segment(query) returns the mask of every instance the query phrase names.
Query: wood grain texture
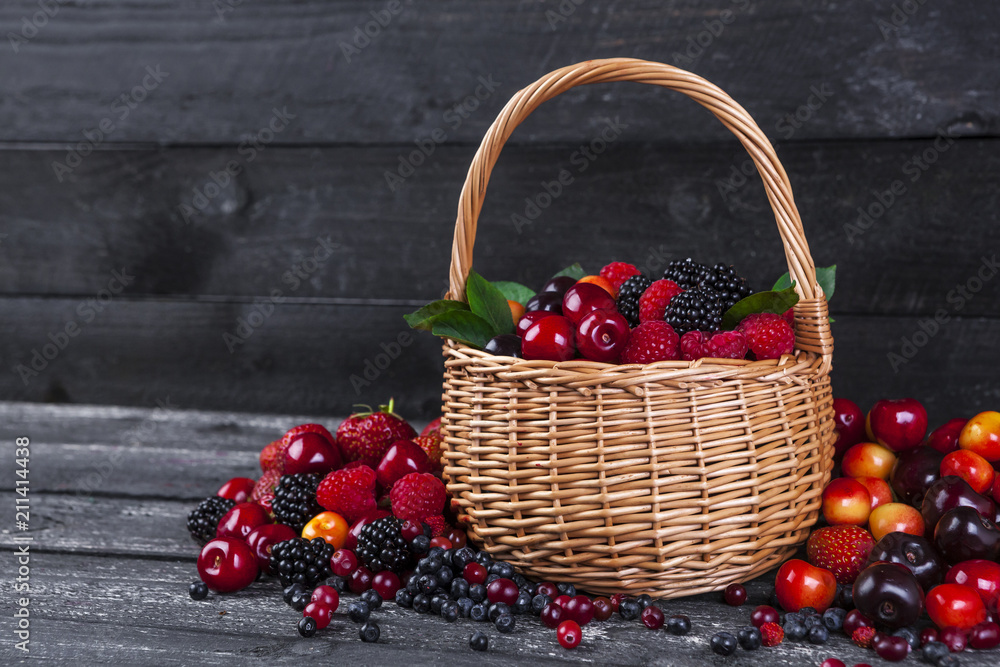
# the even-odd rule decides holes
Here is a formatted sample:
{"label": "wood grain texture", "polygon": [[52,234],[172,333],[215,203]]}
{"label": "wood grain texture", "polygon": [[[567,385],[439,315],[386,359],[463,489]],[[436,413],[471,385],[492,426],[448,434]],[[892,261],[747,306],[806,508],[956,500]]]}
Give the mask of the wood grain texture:
{"label": "wood grain texture", "polygon": [[[30,366],[35,350],[53,352],[50,336],[64,330],[68,321],[78,321],[76,299],[0,298],[0,358],[5,363],[0,378],[0,399],[153,406],[166,399],[183,408],[343,415],[356,403],[378,404],[393,395],[402,413],[414,419],[432,419],[440,412],[442,357],[438,339],[421,331],[410,333],[401,317],[409,308],[310,304],[281,304],[231,355],[222,336],[255,311],[252,303],[219,304],[184,301],[114,301],[88,325],[80,321],[80,332],[59,354],[25,384],[17,365]],[[964,318],[946,302],[940,303],[949,319],[933,331],[933,321],[926,317],[879,317],[838,315],[832,331],[836,346],[832,378],[835,396],[850,397],[864,407],[884,397],[914,396],[926,403],[933,423],[994,408],[1000,398],[1000,383],[988,360],[1000,333],[1000,320],[993,318]],[[399,346],[395,360],[389,356],[401,334],[409,335],[409,346]]]}
{"label": "wood grain texture", "polygon": [[[238,153],[229,148],[94,153],[60,186],[51,173],[52,151],[0,151],[0,172],[8,186],[0,190],[0,226],[8,236],[0,242],[0,293],[93,296],[108,288],[116,270],[132,277],[126,294],[228,297],[268,296],[275,289],[290,299],[367,303],[383,300],[417,305],[438,297],[445,291],[457,197],[472,155],[473,147],[442,147],[392,194],[383,173],[395,168],[401,148],[347,147],[319,149],[268,149],[187,224],[179,209]],[[780,241],[758,175],[746,179],[738,170],[751,162],[735,141],[698,145],[615,144],[593,162],[580,158],[579,145],[507,148],[488,190],[474,258],[474,268],[491,279],[516,279],[536,288],[561,267],[578,260],[592,273],[612,259],[631,260],[658,276],[669,260],[687,257],[735,264],[762,290],[786,269]],[[838,263],[838,290],[831,304],[833,313],[930,314],[943,305],[952,289],[970,280],[1000,245],[1000,140],[961,140],[952,145],[927,141],[798,143],[779,146],[780,157],[789,173],[813,255],[820,266]],[[964,304],[963,314],[992,315],[1000,298],[1000,280],[990,279]],[[574,179],[533,221],[526,217],[526,199],[547,203],[545,184],[556,182],[562,172]],[[929,150],[936,157],[924,172],[912,160]],[[859,207],[877,213],[892,199],[885,213],[859,222]]]}
{"label": "wood grain texture", "polygon": [[[723,87],[768,128],[809,102],[813,87],[831,90],[821,109],[798,132],[798,137],[928,136],[948,126],[976,135],[996,135],[999,103],[1000,51],[988,27],[1000,18],[995,2],[940,11],[925,6],[893,27],[893,0],[848,0],[831,5],[789,0],[762,3],[734,0],[567,4],[505,0],[472,3],[449,0],[429,4],[403,0],[394,16],[387,12],[388,2],[338,2],[261,0],[175,3],[110,1],[99,3],[59,3],[58,13],[27,40],[4,38],[4,69],[7,81],[1,141],[76,142],[105,118],[114,125],[107,142],[238,143],[266,126],[274,108],[286,108],[297,117],[278,139],[287,143],[406,143],[442,128],[450,141],[477,141],[509,94],[554,68],[592,58],[623,56],[658,60],[690,69]],[[701,109],[645,87],[603,86],[581,91],[526,126],[522,140],[576,140],[578,132],[599,129],[601,116],[637,115],[635,136],[652,139],[687,137],[704,122]],[[15,0],[0,7],[0,22],[16,34],[39,8],[35,0]],[[480,77],[494,79],[496,89],[467,120],[453,110],[476,92]],[[351,44],[373,19],[372,12],[385,12],[384,27],[368,27],[374,35],[362,49]],[[138,101],[148,65],[168,73]],[[696,130],[699,137],[724,137],[721,126]]]}

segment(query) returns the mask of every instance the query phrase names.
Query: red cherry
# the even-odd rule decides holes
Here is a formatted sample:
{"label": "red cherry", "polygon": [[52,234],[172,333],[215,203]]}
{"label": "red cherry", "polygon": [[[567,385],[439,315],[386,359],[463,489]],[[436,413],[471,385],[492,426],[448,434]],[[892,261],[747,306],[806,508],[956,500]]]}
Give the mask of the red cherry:
{"label": "red cherry", "polygon": [[370,570],[364,566],[360,566],[350,575],[349,582],[349,587],[352,592],[359,595],[370,588],[373,580],[373,575]]}
{"label": "red cherry", "polygon": [[513,605],[517,598],[519,590],[516,583],[509,579],[503,578],[499,578],[490,583],[487,588],[487,598],[491,604],[499,602],[503,602],[508,605]]}
{"label": "red cherry", "polygon": [[835,443],[835,455],[839,456],[852,446],[864,440],[865,434],[865,417],[859,406],[849,399],[835,398],[833,402],[835,431],[838,437]]}
{"label": "red cherry", "polygon": [[578,324],[584,316],[596,310],[611,313],[617,312],[617,307],[614,298],[605,290],[597,285],[587,282],[578,282],[567,290],[564,296],[562,307],[563,315],[569,318],[574,324]]}
{"label": "red cherry", "polygon": [[432,467],[426,452],[419,446],[410,440],[398,440],[387,450],[377,468],[376,473],[377,480],[383,489],[390,489],[396,481],[408,474],[430,472]]}
{"label": "red cherry", "polygon": [[980,650],[987,650],[992,649],[1000,645],[1000,627],[997,623],[988,621],[977,625],[973,627],[969,635],[969,644],[973,649]]}
{"label": "red cherry", "polygon": [[339,594],[333,587],[326,585],[321,585],[314,590],[310,598],[311,602],[317,602],[327,606],[332,614],[339,606]]}
{"label": "red cherry", "polygon": [[217,537],[232,537],[245,540],[252,531],[259,526],[271,523],[271,519],[263,508],[255,502],[239,503],[229,510],[220,521],[217,528]]}
{"label": "red cherry", "polygon": [[650,629],[658,629],[663,626],[664,620],[664,614],[656,605],[651,605],[642,610],[640,617],[643,624]]}
{"label": "red cherry", "polygon": [[322,435],[314,432],[306,432],[291,441],[284,455],[284,474],[315,473],[325,474],[342,466],[341,456],[338,448]]}
{"label": "red cherry", "polygon": [[336,575],[343,576],[348,576],[354,572],[357,568],[359,563],[358,559],[354,551],[347,549],[337,549],[331,558],[331,569]]}
{"label": "red cherry", "polygon": [[944,456],[940,466],[940,473],[942,477],[951,476],[957,476],[962,478],[978,493],[982,495],[989,495],[994,482],[995,472],[990,462],[975,452],[963,449],[959,449]]}
{"label": "red cherry", "polygon": [[759,605],[751,614],[751,624],[759,629],[763,624],[768,622],[779,623],[780,617],[778,611],[769,605]]}
{"label": "red cherry", "polygon": [[731,606],[741,606],[747,601],[747,591],[740,583],[735,583],[728,585],[724,592],[724,601]]}
{"label": "red cherry", "polygon": [[303,612],[303,616],[311,617],[315,620],[317,629],[324,629],[329,625],[331,618],[331,609],[326,605],[321,602],[312,601],[306,606]]}
{"label": "red cherry", "polygon": [[444,535],[451,544],[454,549],[461,549],[467,545],[467,535],[465,531],[459,528],[453,528]]}
{"label": "red cherry", "polygon": [[383,600],[394,600],[397,591],[401,588],[401,583],[400,578],[396,574],[389,570],[384,570],[375,574],[370,587],[375,590]]}
{"label": "red cherry", "polygon": [[352,550],[356,550],[357,546],[357,539],[365,525],[377,520],[392,515],[389,511],[377,509],[367,515],[360,518],[352,524],[342,548]]}
{"label": "red cherry", "polygon": [[484,583],[488,575],[486,568],[482,565],[476,562],[469,562],[463,569],[463,577],[467,580],[470,585],[480,584]]}
{"label": "red cherry", "polygon": [[572,649],[579,645],[582,635],[580,626],[574,621],[570,620],[566,620],[559,624],[557,631],[557,637],[558,641],[563,648]]}
{"label": "red cherry", "polygon": [[517,335],[523,338],[525,333],[530,326],[542,319],[553,316],[558,315],[558,313],[546,310],[536,310],[526,312],[519,320],[516,329]]}
{"label": "red cherry", "polygon": [[540,320],[527,329],[524,335],[522,345],[522,353],[525,360],[535,360],[565,361],[573,358],[575,353],[574,340],[574,334],[575,328],[573,322],[564,316],[552,316]]}
{"label": "red cherry", "polygon": [[899,452],[919,445],[924,438],[928,423],[926,409],[914,398],[905,398],[894,400],[884,399],[876,402],[866,417],[866,429],[873,440],[895,452]]}
{"label": "red cherry", "polygon": [[580,626],[584,626],[593,620],[595,613],[594,606],[590,598],[584,595],[577,595],[568,600],[563,606],[564,612],[564,619],[569,620],[576,621]]}
{"label": "red cherry", "polygon": [[260,571],[270,572],[270,560],[271,548],[277,543],[298,537],[294,530],[283,524],[264,524],[253,529],[246,537],[246,542],[257,558]]}
{"label": "red cherry", "polygon": [[210,589],[220,593],[226,593],[241,590],[254,582],[259,572],[257,558],[247,545],[240,539],[229,537],[218,537],[205,544],[198,558],[197,567],[201,579]]}
{"label": "red cherry", "polygon": [[962,562],[955,565],[947,573],[945,577],[945,583],[951,583],[965,585],[977,591],[987,610],[996,609],[1000,598],[1000,564],[988,560],[976,559]]}
{"label": "red cherry", "polygon": [[561,607],[565,608],[565,607],[571,599],[570,596],[564,594],[560,595],[553,599],[553,603],[558,605]]}
{"label": "red cherry", "polygon": [[629,324],[625,318],[616,312],[608,312],[600,310],[595,310],[585,315],[578,323],[575,340],[581,355],[589,360],[607,363],[612,363],[618,360],[628,341],[630,334]]}
{"label": "red cherry", "polygon": [[928,615],[938,628],[945,628],[954,627],[967,629],[987,620],[987,614],[986,609],[977,591],[970,587],[958,584],[940,584],[927,593],[925,602]]}
{"label": "red cherry", "polygon": [[216,493],[217,496],[231,500],[237,504],[246,502],[253,490],[256,484],[255,480],[245,477],[234,477],[224,483]]}
{"label": "red cherry", "polygon": [[563,619],[565,612],[561,606],[553,602],[546,605],[543,609],[540,615],[540,619],[547,627],[555,629],[559,626]]}
{"label": "red cherry", "polygon": [[811,607],[822,613],[831,605],[836,594],[836,580],[833,574],[825,569],[813,566],[807,562],[799,559],[793,559],[788,561],[779,568],[775,582],[775,591],[779,602],[786,611],[797,611],[804,607]]}
{"label": "red cherry", "polygon": [[961,418],[956,418],[950,420],[936,429],[928,436],[926,444],[930,447],[944,454],[947,454],[959,448],[959,435],[968,420]]}
{"label": "red cherry", "polygon": [[541,582],[536,589],[536,594],[543,594],[554,600],[559,594],[558,587],[553,582]]}

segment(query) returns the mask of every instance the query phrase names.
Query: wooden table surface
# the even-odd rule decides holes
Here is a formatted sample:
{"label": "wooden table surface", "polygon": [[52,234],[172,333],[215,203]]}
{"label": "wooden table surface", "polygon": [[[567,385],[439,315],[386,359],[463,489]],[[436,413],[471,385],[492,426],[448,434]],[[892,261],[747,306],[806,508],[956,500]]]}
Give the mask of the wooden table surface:
{"label": "wooden table surface", "polygon": [[[450,624],[437,617],[400,610],[391,602],[373,614],[383,630],[379,644],[364,644],[358,639],[357,627],[339,612],[329,627],[310,640],[297,636],[297,614],[281,601],[277,582],[264,580],[239,593],[192,602],[186,586],[197,577],[195,563],[198,550],[185,529],[186,513],[231,476],[254,476],[258,450],[293,425],[312,420],[335,426],[335,419],[300,416],[177,411],[168,405],[154,409],[0,403],[5,502],[0,563],[4,584],[0,664],[37,660],[65,664],[318,664],[335,660],[342,665],[518,664],[679,665],[818,665],[825,657],[836,656],[847,663],[883,664],[872,651],[860,650],[839,634],[824,646],[785,642],[778,647],[720,657],[709,652],[708,638],[719,630],[735,631],[749,622],[750,609],[768,599],[769,574],[749,584],[750,602],[739,609],[724,605],[717,594],[659,603],[666,614],[685,613],[692,619],[693,633],[682,638],[617,619],[585,627],[583,643],[573,652],[560,649],[553,632],[531,617],[519,617],[515,633],[501,636],[489,625],[462,619]],[[30,536],[30,654],[17,649],[13,613],[17,604],[10,589],[18,568],[15,538]],[[14,442],[16,437],[30,437],[30,528],[23,533],[15,528]],[[486,629],[491,642],[487,654],[470,651],[467,640],[475,629]],[[961,655],[962,665],[996,665],[999,654],[970,652]],[[915,653],[905,663],[920,664]]]}

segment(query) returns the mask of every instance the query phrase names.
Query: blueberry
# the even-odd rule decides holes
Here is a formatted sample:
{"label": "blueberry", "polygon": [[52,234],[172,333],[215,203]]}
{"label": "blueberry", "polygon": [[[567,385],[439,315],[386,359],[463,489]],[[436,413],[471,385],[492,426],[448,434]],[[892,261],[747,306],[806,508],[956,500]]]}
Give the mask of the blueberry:
{"label": "blueberry", "polygon": [[450,567],[444,565],[436,572],[436,577],[441,587],[446,588],[450,586],[454,578],[454,575]]}
{"label": "blueberry", "polygon": [[814,616],[818,614],[817,610],[812,607],[803,607],[798,610],[800,614],[805,617]]}
{"label": "blueberry", "polygon": [[804,625],[806,626],[807,630],[811,630],[817,627],[825,627],[825,622],[822,616],[817,615],[814,615],[806,617]]}
{"label": "blueberry", "polygon": [[523,589],[529,582],[524,576],[518,573],[514,573],[511,578],[518,587],[519,589]]}
{"label": "blueberry", "polygon": [[469,642],[471,648],[476,651],[486,651],[488,648],[488,638],[486,634],[477,630],[472,635]]}
{"label": "blueberry", "polygon": [[516,623],[512,614],[501,614],[494,622],[497,631],[503,634],[510,634],[515,628]]}
{"label": "blueberry", "polygon": [[760,632],[756,627],[750,626],[746,626],[737,632],[737,638],[740,646],[746,650],[756,650],[761,647],[762,639]]}
{"label": "blueberry", "polygon": [[474,604],[470,610],[469,616],[473,621],[481,622],[488,619],[488,611],[486,605],[479,603],[481,604]]}
{"label": "blueberry", "polygon": [[487,597],[487,589],[485,585],[481,584],[476,584],[469,587],[469,597],[475,602],[483,602]]}
{"label": "blueberry", "polygon": [[356,623],[363,623],[367,621],[370,615],[370,607],[363,601],[359,600],[352,603],[349,608],[348,613],[350,620]]}
{"label": "blueberry", "polygon": [[526,613],[531,609],[532,597],[527,591],[520,591],[512,607],[512,611],[516,614],[521,614]]}
{"label": "blueberry", "polygon": [[380,634],[380,627],[374,622],[366,622],[361,627],[359,631],[359,636],[362,641],[368,643],[378,642]]}
{"label": "blueberry", "polygon": [[557,583],[557,588],[561,594],[567,595],[570,597],[574,597],[577,593],[574,585],[570,583]]}
{"label": "blueberry", "polygon": [[301,591],[305,590],[305,586],[303,584],[295,583],[290,585],[283,590],[283,599],[286,604],[290,604],[291,600],[295,593]]}
{"label": "blueberry", "polygon": [[376,590],[370,589],[361,593],[360,599],[366,603],[372,610],[380,608],[382,606],[383,600]]}
{"label": "blueberry", "polygon": [[497,574],[499,577],[511,579],[514,575],[514,569],[510,564],[502,562],[494,562],[489,568],[488,570],[490,574]]}
{"label": "blueberry", "polygon": [[510,614],[510,609],[508,605],[502,602],[492,603],[488,608],[488,617],[491,622],[495,622],[500,615],[506,614]]}
{"label": "blueberry", "polygon": [[791,641],[798,641],[804,639],[809,631],[803,623],[795,620],[790,621],[786,620],[784,627],[785,638]]}
{"label": "blueberry", "polygon": [[785,615],[783,624],[794,623],[804,624],[805,618],[801,613],[795,612],[790,612]]}
{"label": "blueberry", "polygon": [[316,620],[309,616],[305,616],[300,619],[298,623],[298,631],[301,636],[306,638],[314,636],[317,630]]}
{"label": "blueberry", "polygon": [[691,623],[689,618],[685,615],[673,615],[667,619],[666,626],[667,631],[674,635],[681,636],[688,634],[691,629]]}
{"label": "blueberry", "polygon": [[471,610],[475,604],[471,598],[467,597],[460,597],[456,602],[460,616],[464,618],[469,618]]}
{"label": "blueberry", "polygon": [[652,598],[647,594],[642,594],[635,599],[640,604],[640,611],[646,608],[652,604]]}
{"label": "blueberry", "polygon": [[412,608],[413,602],[413,596],[405,589],[398,589],[394,600],[398,606],[405,608]]}
{"label": "blueberry", "polygon": [[430,538],[424,535],[419,535],[410,543],[410,550],[415,554],[424,554],[429,550]]}
{"label": "blueberry", "polygon": [[628,621],[635,620],[639,615],[641,611],[640,605],[638,601],[632,598],[626,598],[619,603],[619,613],[622,619]]}
{"label": "blueberry", "polygon": [[296,611],[303,611],[310,601],[311,596],[311,592],[304,589],[295,592],[293,595],[289,604]]}
{"label": "blueberry", "polygon": [[457,620],[459,616],[459,608],[457,603],[453,601],[447,601],[440,607],[440,614],[443,619],[448,622],[453,622]]}
{"label": "blueberry", "polygon": [[417,613],[424,614],[430,612],[430,597],[422,593],[419,593],[413,597],[412,606]]}
{"label": "blueberry", "polygon": [[829,632],[824,625],[818,625],[808,631],[808,641],[812,644],[823,645],[829,640]]}
{"label": "blueberry", "polygon": [[443,565],[443,562],[441,558],[437,556],[428,556],[428,557],[419,562],[417,570],[422,574],[430,574],[435,573],[440,570]]}
{"label": "blueberry", "polygon": [[326,580],[326,585],[330,586],[339,593],[343,593],[347,588],[347,578],[339,575],[334,575]]}
{"label": "blueberry", "polygon": [[420,593],[419,581],[419,577],[414,574],[408,581],[405,588],[407,592],[414,596]]}
{"label": "blueberry", "polygon": [[838,607],[830,607],[823,613],[823,622],[825,626],[830,632],[834,632],[842,630],[845,617],[847,613],[845,609]]}
{"label": "blueberry", "polygon": [[917,634],[911,627],[901,627],[891,634],[894,636],[905,638],[911,649],[919,648],[920,644],[919,636]]}
{"label": "blueberry", "polygon": [[424,574],[419,577],[418,586],[420,592],[429,595],[435,592],[438,588],[438,580],[433,574]]}
{"label": "blueberry", "polygon": [[431,596],[431,613],[440,614],[442,607],[449,599],[446,594],[439,592]]}
{"label": "blueberry", "polygon": [[949,654],[949,649],[947,645],[942,642],[937,641],[933,641],[926,644],[922,647],[922,654],[924,661],[934,665],[936,663],[941,659]]}
{"label": "blueberry", "polygon": [[194,581],[189,586],[189,595],[194,600],[202,600],[206,598],[208,594],[208,587],[203,581]]}
{"label": "blueberry", "polygon": [[711,649],[714,653],[724,656],[730,655],[736,650],[737,644],[737,638],[730,633],[726,632],[719,632],[711,637],[710,643]]}
{"label": "blueberry", "polygon": [[500,575],[493,573],[492,573],[487,576],[485,583],[487,586],[494,581],[500,579]]}
{"label": "blueberry", "polygon": [[[431,547],[428,552],[428,557],[433,558],[439,558],[444,553],[445,549],[442,547]],[[438,566],[433,569],[437,569],[440,567],[440,563]]]}
{"label": "blueberry", "polygon": [[542,594],[538,594],[533,597],[531,603],[531,610],[533,614],[538,615],[546,605],[553,601],[548,595]]}
{"label": "blueberry", "polygon": [[484,551],[481,551],[476,554],[475,560],[481,565],[487,568],[492,564],[492,559],[490,555]]}
{"label": "blueberry", "polygon": [[446,549],[441,555],[442,563],[450,569],[454,569],[454,564],[453,560],[454,550],[452,549]]}
{"label": "blueberry", "polygon": [[463,597],[468,597],[469,591],[469,583],[464,579],[459,577],[453,580],[451,583],[450,593],[452,598],[456,600]]}
{"label": "blueberry", "polygon": [[853,597],[853,586],[849,585],[839,585],[837,591],[835,599],[837,606],[849,610],[854,608]]}
{"label": "blueberry", "polygon": [[961,663],[959,658],[954,655],[947,655],[939,659],[936,663],[935,662],[936,667],[960,667]]}
{"label": "blueberry", "polygon": [[469,563],[475,561],[475,552],[470,547],[466,546],[454,552],[452,556],[452,565],[457,570],[462,570]]}

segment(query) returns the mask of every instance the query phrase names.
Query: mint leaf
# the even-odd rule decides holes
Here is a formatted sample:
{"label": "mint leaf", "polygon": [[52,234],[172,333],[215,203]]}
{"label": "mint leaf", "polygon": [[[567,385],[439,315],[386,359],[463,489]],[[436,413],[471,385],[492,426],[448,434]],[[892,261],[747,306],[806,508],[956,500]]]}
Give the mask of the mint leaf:
{"label": "mint leaf", "polygon": [[[836,264],[829,267],[816,267],[816,273],[817,281],[823,290],[825,297],[828,302],[832,299],[835,290],[836,282]],[[790,280],[788,271],[777,280],[772,289],[774,291],[780,291],[791,287],[795,284]]]}
{"label": "mint leaf", "polygon": [[528,300],[535,295],[534,291],[520,283],[507,281],[493,281],[492,284],[499,289],[506,299],[515,301],[525,306]]}
{"label": "mint leaf", "polygon": [[567,276],[574,278],[575,280],[579,280],[587,275],[582,266],[578,263],[574,263],[574,264],[556,273],[552,278]]}
{"label": "mint leaf", "polygon": [[430,303],[422,307],[413,313],[404,315],[404,318],[411,328],[431,331],[431,323],[428,321],[437,316],[452,311],[469,311],[469,306],[465,303],[452,300],[439,300]]}
{"label": "mint leaf", "polygon": [[487,338],[491,338],[496,335],[514,332],[514,324],[511,310],[506,298],[500,290],[473,270],[470,270],[467,280],[466,289],[466,297],[472,312],[481,318],[493,328],[494,333]]}
{"label": "mint leaf", "polygon": [[495,335],[493,327],[490,323],[470,311],[453,310],[434,317],[430,320],[431,330],[434,335],[450,338],[458,342],[480,349]]}
{"label": "mint leaf", "polygon": [[749,296],[734,304],[723,316],[721,327],[724,330],[734,329],[742,319],[751,314],[758,313],[773,313],[782,314],[797,303],[799,298],[792,287],[777,291],[760,292]]}

